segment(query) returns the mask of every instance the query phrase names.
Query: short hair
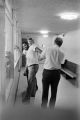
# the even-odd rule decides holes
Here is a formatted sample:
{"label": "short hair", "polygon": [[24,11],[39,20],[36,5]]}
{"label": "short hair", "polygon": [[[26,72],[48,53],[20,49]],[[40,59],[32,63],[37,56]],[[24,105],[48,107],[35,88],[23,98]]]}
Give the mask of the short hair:
{"label": "short hair", "polygon": [[27,39],[30,40],[34,42],[34,39],[32,38]]}
{"label": "short hair", "polygon": [[34,40],[31,38],[29,38],[29,40]]}
{"label": "short hair", "polygon": [[63,42],[62,38],[58,37],[56,39],[55,37],[54,43],[60,47],[61,46]]}

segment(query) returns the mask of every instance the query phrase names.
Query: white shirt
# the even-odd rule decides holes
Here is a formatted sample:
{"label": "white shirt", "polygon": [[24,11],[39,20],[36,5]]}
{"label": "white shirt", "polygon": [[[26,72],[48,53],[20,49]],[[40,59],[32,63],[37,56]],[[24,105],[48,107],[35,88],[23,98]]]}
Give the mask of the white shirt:
{"label": "white shirt", "polygon": [[24,49],[23,52],[24,56],[25,55],[27,54],[27,50]]}
{"label": "white shirt", "polygon": [[63,53],[57,45],[53,45],[55,46],[53,47],[49,48],[51,47],[45,49],[42,53],[41,56],[41,58],[45,58],[44,68],[47,69],[52,70],[56,69],[60,69],[61,68],[61,64],[63,60],[64,56],[64,54]]}
{"label": "white shirt", "polygon": [[36,47],[38,47],[34,44],[32,44],[29,48],[26,55],[27,61],[27,66],[29,66],[35,64],[39,64],[38,59],[38,54],[35,50]]}

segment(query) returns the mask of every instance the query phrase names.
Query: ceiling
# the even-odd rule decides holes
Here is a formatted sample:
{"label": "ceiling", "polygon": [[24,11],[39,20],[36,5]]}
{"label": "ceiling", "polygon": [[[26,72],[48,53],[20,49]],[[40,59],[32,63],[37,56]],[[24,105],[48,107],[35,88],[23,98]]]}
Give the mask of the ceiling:
{"label": "ceiling", "polygon": [[64,32],[65,33],[70,31],[75,30],[79,28],[79,19],[71,21],[63,20],[60,19],[57,15],[58,13],[67,11],[71,11],[78,12],[80,13],[80,0],[15,0],[14,5],[15,8],[17,12],[17,18],[19,22],[20,27],[23,33],[24,32],[37,32],[43,29],[46,29],[52,32],[53,33],[60,33]]}

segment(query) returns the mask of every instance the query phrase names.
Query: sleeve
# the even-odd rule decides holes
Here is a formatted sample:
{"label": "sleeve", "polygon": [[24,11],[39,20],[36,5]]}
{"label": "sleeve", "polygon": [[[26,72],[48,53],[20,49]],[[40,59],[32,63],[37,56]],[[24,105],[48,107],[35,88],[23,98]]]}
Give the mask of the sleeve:
{"label": "sleeve", "polygon": [[47,58],[46,57],[46,49],[47,51],[46,47],[40,55],[40,58],[43,59]]}
{"label": "sleeve", "polygon": [[38,45],[33,45],[33,51],[35,51],[35,50],[37,46]]}
{"label": "sleeve", "polygon": [[42,50],[36,45],[33,46],[33,51],[34,51],[41,54]]}

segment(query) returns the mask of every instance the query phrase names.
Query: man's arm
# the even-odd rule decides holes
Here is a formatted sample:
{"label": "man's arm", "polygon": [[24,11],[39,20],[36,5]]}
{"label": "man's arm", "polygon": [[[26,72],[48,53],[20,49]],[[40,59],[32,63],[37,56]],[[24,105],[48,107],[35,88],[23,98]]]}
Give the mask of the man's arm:
{"label": "man's arm", "polygon": [[45,56],[46,52],[46,50],[45,48],[39,56],[39,61],[46,59],[46,54]]}
{"label": "man's arm", "polygon": [[42,52],[43,51],[39,48],[37,47],[36,46],[35,51],[41,54]]}

